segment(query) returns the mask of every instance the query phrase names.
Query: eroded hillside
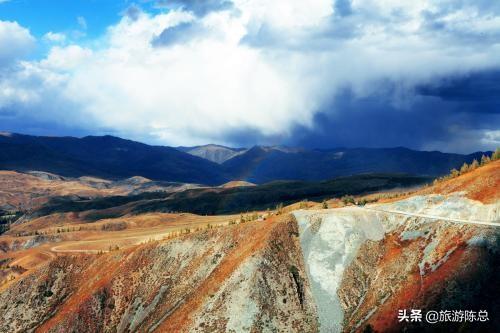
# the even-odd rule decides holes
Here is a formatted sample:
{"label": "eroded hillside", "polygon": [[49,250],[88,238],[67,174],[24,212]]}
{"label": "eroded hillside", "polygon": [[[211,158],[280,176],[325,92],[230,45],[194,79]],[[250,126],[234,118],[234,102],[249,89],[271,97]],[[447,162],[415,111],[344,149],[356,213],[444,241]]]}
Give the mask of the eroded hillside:
{"label": "eroded hillside", "polygon": [[282,331],[313,332],[317,330],[315,307],[304,271],[296,223],[289,217],[284,216],[264,222],[250,222],[223,228],[200,231],[177,238],[97,255],[66,255],[58,257],[32,274],[11,285],[0,294],[0,331],[19,332],[30,330],[41,332],[64,332],[68,331],[89,332],[112,331],[205,332]]}
{"label": "eroded hillside", "polygon": [[[316,211],[299,211],[295,213],[300,227],[300,235],[307,271],[318,310],[321,332],[340,331],[346,332],[372,330],[379,332],[461,330],[471,332],[494,332],[499,323],[496,314],[500,313],[498,301],[500,290],[497,280],[499,273],[500,229],[500,204],[498,197],[499,162],[495,162],[485,167],[425,190],[423,194],[390,203],[375,205]],[[475,311],[486,310],[491,317],[485,322],[463,322],[430,324],[422,322],[399,322],[397,312],[401,310],[419,309],[423,311],[470,310]],[[438,192],[444,194],[424,194]]]}

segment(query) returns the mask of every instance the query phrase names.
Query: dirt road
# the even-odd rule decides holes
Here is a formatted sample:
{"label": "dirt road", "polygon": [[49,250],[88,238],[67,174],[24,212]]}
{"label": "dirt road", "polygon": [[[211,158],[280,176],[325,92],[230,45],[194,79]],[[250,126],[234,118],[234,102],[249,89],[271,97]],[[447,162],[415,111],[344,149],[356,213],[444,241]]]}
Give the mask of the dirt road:
{"label": "dirt road", "polygon": [[446,221],[456,223],[462,223],[480,225],[492,226],[496,227],[500,227],[500,221],[489,221],[471,220],[467,220],[447,217],[431,215],[415,213],[406,212],[394,210],[387,210],[370,207],[358,207],[356,208],[372,211],[386,213],[401,215],[408,216],[418,217],[436,220]]}

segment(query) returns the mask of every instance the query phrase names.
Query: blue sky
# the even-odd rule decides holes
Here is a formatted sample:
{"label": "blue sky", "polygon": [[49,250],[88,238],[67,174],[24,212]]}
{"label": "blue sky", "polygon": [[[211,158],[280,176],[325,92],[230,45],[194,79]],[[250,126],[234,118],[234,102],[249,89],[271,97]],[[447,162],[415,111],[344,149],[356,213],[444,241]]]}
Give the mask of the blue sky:
{"label": "blue sky", "polygon": [[456,0],[405,2],[394,0],[274,0],[137,0],[75,0],[69,1],[12,0],[0,2],[0,130],[43,135],[64,135],[111,134],[156,144],[179,145],[218,143],[229,145],[282,144],[324,148],[343,146],[406,147],[418,149],[466,152],[496,148],[500,143],[500,3],[484,0]]}
{"label": "blue sky", "polygon": [[[4,0],[0,0],[0,19],[8,21],[16,21],[22,26],[28,28],[33,36],[40,39],[49,32],[57,32],[65,34],[74,41],[83,44],[91,43],[102,36],[108,27],[118,23],[128,8],[137,5],[130,0],[72,0],[68,1],[48,0]],[[152,13],[163,12],[167,9],[156,7],[152,1],[139,1],[141,8]],[[32,58],[43,57],[47,51],[47,44],[40,44],[31,55]]]}
{"label": "blue sky", "polygon": [[[61,31],[84,30],[87,34],[89,38],[96,37],[103,33],[106,27],[118,21],[120,12],[124,10],[127,6],[126,1],[104,0],[76,0],[66,1],[44,0],[11,0],[2,4],[0,8],[0,15],[3,20],[17,21],[21,25],[30,29],[31,33],[36,37],[41,37],[49,31]],[[78,18],[83,18],[86,22],[86,28],[81,25]]]}

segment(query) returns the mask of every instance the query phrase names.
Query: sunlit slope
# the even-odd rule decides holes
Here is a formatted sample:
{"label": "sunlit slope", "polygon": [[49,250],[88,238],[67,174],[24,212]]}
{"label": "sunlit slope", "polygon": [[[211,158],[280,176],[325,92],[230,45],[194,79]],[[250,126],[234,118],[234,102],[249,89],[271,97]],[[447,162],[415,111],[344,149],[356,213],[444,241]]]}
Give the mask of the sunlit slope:
{"label": "sunlit slope", "polygon": [[57,332],[71,330],[80,332],[123,331],[150,332],[264,331],[269,330],[304,332],[317,331],[315,308],[304,271],[295,222],[284,215],[266,222],[253,222],[190,233],[174,239],[151,243],[98,255],[66,255],[58,257],[31,274],[14,283],[0,293],[0,331],[20,332],[32,329],[38,332]]}
{"label": "sunlit slope", "polygon": [[[482,332],[493,331],[499,324],[499,318],[491,318],[492,314],[499,313],[500,288],[496,281],[499,274],[500,224],[498,220],[500,209],[498,180],[500,176],[498,161],[487,165],[453,179],[445,181],[405,199],[383,204],[325,210],[301,210],[294,214],[298,221],[302,248],[313,295],[317,305],[321,332],[339,332],[364,331],[367,327],[382,332],[398,332],[404,329],[438,332],[449,329]],[[400,323],[397,318],[398,309],[449,310],[457,309],[486,310],[490,313],[490,321],[486,323],[446,323],[427,326],[417,323]],[[477,225],[473,221],[489,221],[493,226]],[[406,212],[407,216],[393,212]],[[420,215],[431,216],[435,218],[425,218]]]}

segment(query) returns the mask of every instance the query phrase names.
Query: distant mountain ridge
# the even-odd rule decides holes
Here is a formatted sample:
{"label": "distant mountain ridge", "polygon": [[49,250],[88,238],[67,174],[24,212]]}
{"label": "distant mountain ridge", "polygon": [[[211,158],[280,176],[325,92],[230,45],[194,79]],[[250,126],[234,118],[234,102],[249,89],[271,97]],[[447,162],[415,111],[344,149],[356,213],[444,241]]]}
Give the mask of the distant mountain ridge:
{"label": "distant mountain ridge", "polygon": [[184,146],[176,147],[177,149],[192,155],[200,157],[211,161],[216,163],[221,164],[237,156],[241,155],[254,148],[258,148],[263,150],[267,152],[274,151],[280,151],[286,153],[297,153],[305,150],[301,148],[281,146],[255,146],[251,148],[233,148],[225,146],[213,144],[208,144],[206,145],[188,147]]}
{"label": "distant mountain ridge", "polygon": [[227,161],[222,164],[223,168],[234,177],[255,183],[263,183],[278,179],[311,180],[321,180],[364,173],[386,173],[390,172],[434,176],[445,174],[452,168],[459,168],[464,162],[469,163],[476,159],[480,159],[483,154],[491,154],[491,152],[478,152],[466,155],[435,152],[417,151],[402,147],[392,148],[355,148],[320,150],[297,150],[290,153],[282,150],[264,148],[256,146],[246,152]]}
{"label": "distant mountain ridge", "polygon": [[175,181],[189,183],[199,183],[211,185],[219,185],[230,180],[216,163],[185,153],[170,147],[152,146],[111,136],[88,136],[83,138],[65,137],[42,137],[17,134],[0,135],[0,169],[22,171],[43,171],[71,177],[92,176],[113,179],[122,179],[137,176],[141,176],[154,180]]}
{"label": "distant mountain ridge", "polygon": [[189,154],[203,158],[219,164],[221,164],[230,159],[244,153],[249,149],[243,148],[232,148],[224,146],[213,144],[207,144],[207,145],[191,147],[176,147],[180,150]]}
{"label": "distant mountain ridge", "polygon": [[401,147],[395,148],[348,148],[344,149],[310,150],[300,148],[255,146],[251,148],[232,148],[216,145],[209,145],[193,147],[178,147],[154,146],[110,136],[89,136],[81,138],[69,137],[47,137],[16,134],[1,132],[0,137],[0,170],[33,171],[42,171],[70,177],[93,176],[111,179],[123,179],[136,176],[140,176],[155,180],[213,185],[220,185],[230,181],[245,181],[258,184],[279,180],[301,180],[314,181],[331,179],[336,177],[367,173],[403,173],[417,175],[438,176],[449,172],[450,168],[458,168],[465,162],[469,163],[474,159],[480,159],[482,152],[465,155],[436,152],[417,151]]}

